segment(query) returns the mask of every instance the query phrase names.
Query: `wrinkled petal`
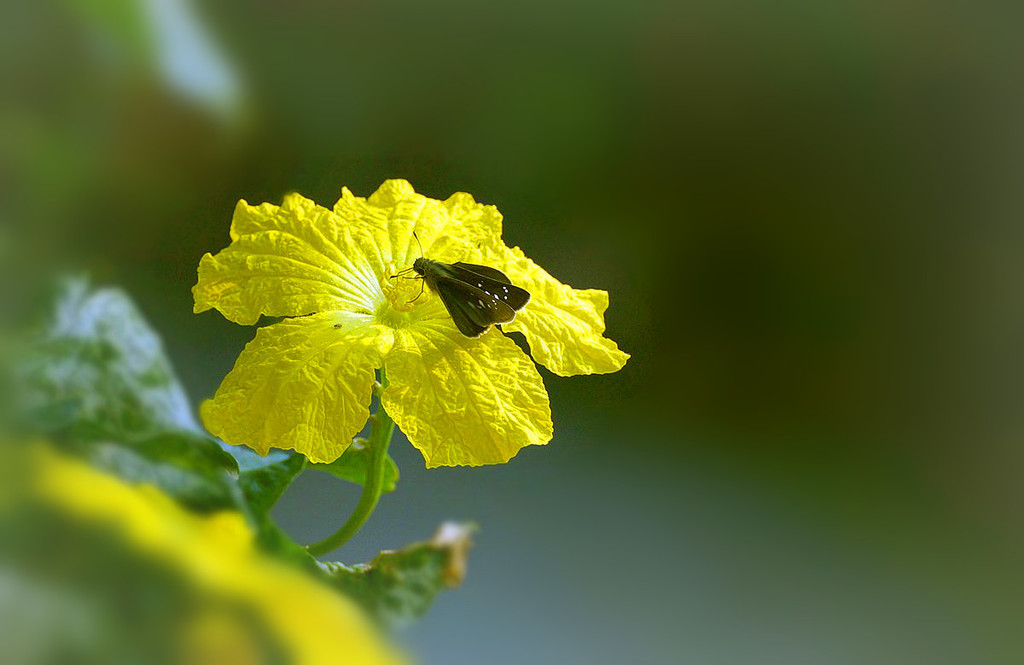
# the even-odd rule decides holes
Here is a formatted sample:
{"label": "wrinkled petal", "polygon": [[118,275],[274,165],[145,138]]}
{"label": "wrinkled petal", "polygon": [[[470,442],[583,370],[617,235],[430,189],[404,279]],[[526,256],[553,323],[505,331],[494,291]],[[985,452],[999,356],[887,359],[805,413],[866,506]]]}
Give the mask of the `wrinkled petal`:
{"label": "wrinkled petal", "polygon": [[251,206],[241,200],[236,208],[231,230],[232,243],[216,255],[207,254],[202,257],[198,271],[198,282],[193,289],[196,314],[214,307],[230,320],[240,324],[253,324],[262,316],[297,316],[335,310],[370,313],[383,298],[378,277],[366,260],[365,249],[373,240],[353,232],[332,212],[298,195],[288,195],[281,207],[266,204]]}
{"label": "wrinkled petal", "polygon": [[557,375],[566,376],[615,372],[623,367],[630,355],[619,350],[615,342],[603,336],[605,328],[604,313],[609,303],[608,292],[594,289],[575,289],[558,281],[523,254],[517,246],[511,249],[501,246],[488,248],[483,260],[507,273],[513,283],[531,292],[531,300],[512,323],[503,325],[505,332],[523,332],[528,342],[532,357]]}
{"label": "wrinkled petal", "polygon": [[396,332],[395,346],[384,361],[389,383],[382,396],[382,404],[412,444],[422,452],[427,467],[505,463],[524,446],[546,444],[552,437],[550,405],[542,380],[533,363],[513,342],[494,329],[477,339],[469,339],[444,322],[424,321]]}
{"label": "wrinkled petal", "polygon": [[261,329],[243,351],[212,399],[203,403],[200,415],[210,432],[231,444],[248,446],[264,456],[271,447],[296,450],[313,462],[331,463],[342,454],[367,421],[375,370],[391,342],[392,334],[386,328],[372,323],[369,316],[335,313],[327,313],[284,321]]}
{"label": "wrinkled petal", "polygon": [[500,241],[502,229],[502,216],[494,206],[477,203],[470,194],[456,193],[443,202],[416,193],[409,182],[397,179],[387,181],[369,198],[356,197],[347,188],[343,188],[342,197],[334,206],[334,212],[348,223],[359,225],[371,233],[377,242],[378,255],[375,266],[384,273],[413,265],[413,261],[421,256],[444,262],[467,260],[481,245]]}

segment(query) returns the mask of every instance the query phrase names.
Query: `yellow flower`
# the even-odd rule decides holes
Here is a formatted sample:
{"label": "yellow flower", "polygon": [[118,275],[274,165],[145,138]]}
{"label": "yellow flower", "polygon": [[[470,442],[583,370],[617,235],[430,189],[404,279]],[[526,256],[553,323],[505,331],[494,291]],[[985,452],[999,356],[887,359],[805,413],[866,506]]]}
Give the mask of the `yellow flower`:
{"label": "yellow flower", "polygon": [[[287,650],[287,662],[309,665],[340,662],[365,665],[399,665],[407,660],[387,644],[357,604],[298,570],[263,555],[255,545],[253,533],[240,513],[227,511],[204,516],[186,511],[167,495],[148,485],[134,486],[40,445],[30,450],[29,479],[30,500],[52,506],[82,522],[104,526],[142,556],[160,561],[181,574],[203,603],[188,606],[188,632],[178,637],[179,646],[186,651],[209,656],[219,652],[223,658],[186,658],[182,662],[265,662],[255,650],[261,647],[238,629],[238,614],[252,613],[271,633],[272,641]],[[73,543],[75,556],[85,555],[74,547],[89,547]],[[135,626],[136,631],[150,626]]]}
{"label": "yellow flower", "polygon": [[375,369],[385,370],[388,381],[381,394],[382,406],[425,458],[427,467],[505,463],[524,446],[545,444],[553,437],[549,401],[540,375],[530,358],[501,331],[493,328],[477,339],[462,336],[437,297],[416,280],[390,278],[421,255],[446,264],[459,261],[493,266],[533,295],[529,303],[503,330],[523,333],[535,360],[561,376],[617,371],[629,357],[603,335],[608,296],[604,291],[574,289],[555,280],[516,248],[508,248],[501,240],[501,213],[483,204],[460,192],[441,202],[417,194],[406,180],[390,180],[366,200],[346,190],[331,210],[293,193],[280,206],[237,204],[231,228],[231,244],[219,253],[202,257],[194,293],[196,313],[214,308],[236,324],[255,324],[261,316],[292,317],[259,330],[201,414],[210,431],[229,443],[247,445],[264,455],[271,447],[295,449],[315,462],[330,462],[341,455],[368,419]]}

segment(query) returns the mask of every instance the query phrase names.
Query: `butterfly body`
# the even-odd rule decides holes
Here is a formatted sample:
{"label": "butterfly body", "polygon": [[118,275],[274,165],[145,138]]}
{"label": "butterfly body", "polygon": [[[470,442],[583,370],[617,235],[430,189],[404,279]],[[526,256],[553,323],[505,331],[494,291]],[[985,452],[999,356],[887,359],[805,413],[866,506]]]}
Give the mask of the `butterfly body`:
{"label": "butterfly body", "polygon": [[512,284],[510,279],[502,272],[491,267],[460,262],[449,264],[421,257],[414,261],[412,269],[441,300],[460,332],[469,337],[479,337],[492,325],[508,323],[514,320],[517,311],[521,310],[530,300],[529,292]]}

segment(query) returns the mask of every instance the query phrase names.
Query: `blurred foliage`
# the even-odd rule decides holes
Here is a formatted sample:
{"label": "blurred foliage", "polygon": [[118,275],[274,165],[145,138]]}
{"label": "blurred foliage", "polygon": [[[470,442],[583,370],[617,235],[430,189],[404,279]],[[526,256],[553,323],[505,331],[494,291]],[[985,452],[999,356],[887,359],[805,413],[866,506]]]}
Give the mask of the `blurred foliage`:
{"label": "blurred foliage", "polygon": [[0,517],[0,558],[4,591],[0,596],[0,611],[6,619],[0,631],[0,661],[14,665],[37,663],[186,663],[189,647],[186,635],[191,625],[200,624],[212,615],[221,617],[220,637],[206,643],[221,642],[215,654],[226,646],[231,647],[220,654],[237,662],[288,662],[275,630],[237,599],[211,597],[188,571],[165,556],[153,556],[126,540],[114,525],[91,521],[52,506],[33,505],[22,500],[18,512],[11,514],[9,506]]}
{"label": "blurred foliage", "polygon": [[[3,636],[5,644],[25,645],[22,663],[36,662],[57,648],[61,657],[73,662],[243,662],[333,663],[339,660],[362,665],[386,665],[404,662],[387,646],[356,604],[305,574],[254,548],[253,534],[240,513],[230,510],[201,515],[185,510],[153,486],[133,485],[38,444],[30,444],[8,454],[4,461],[21,463],[29,491],[6,509],[1,526],[17,543],[3,548],[3,565],[22,585],[29,604],[52,588],[72,599],[91,590],[94,594],[71,604],[66,614],[41,612],[21,622],[33,635],[49,637],[40,645],[18,633]],[[68,640],[65,621],[75,614],[82,627]]]}

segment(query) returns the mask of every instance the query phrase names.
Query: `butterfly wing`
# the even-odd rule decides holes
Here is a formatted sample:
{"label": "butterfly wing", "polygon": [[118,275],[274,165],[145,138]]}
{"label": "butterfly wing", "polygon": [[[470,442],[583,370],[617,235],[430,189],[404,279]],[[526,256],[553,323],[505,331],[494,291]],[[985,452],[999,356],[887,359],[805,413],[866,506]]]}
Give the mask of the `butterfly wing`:
{"label": "butterfly wing", "polygon": [[462,262],[457,262],[450,265],[454,268],[468,270],[478,275],[486,277],[492,280],[506,284],[512,284],[511,280],[501,271],[492,267],[481,265]]}
{"label": "butterfly wing", "polygon": [[511,280],[501,271],[488,266],[458,262],[450,265],[452,276],[481,290],[486,294],[495,296],[514,311],[520,311],[529,301],[531,296],[528,291],[512,284]]}
{"label": "butterfly wing", "polygon": [[435,289],[460,332],[469,337],[478,337],[492,325],[510,322],[515,318],[515,310],[496,296],[460,279],[444,275],[435,279]]}

